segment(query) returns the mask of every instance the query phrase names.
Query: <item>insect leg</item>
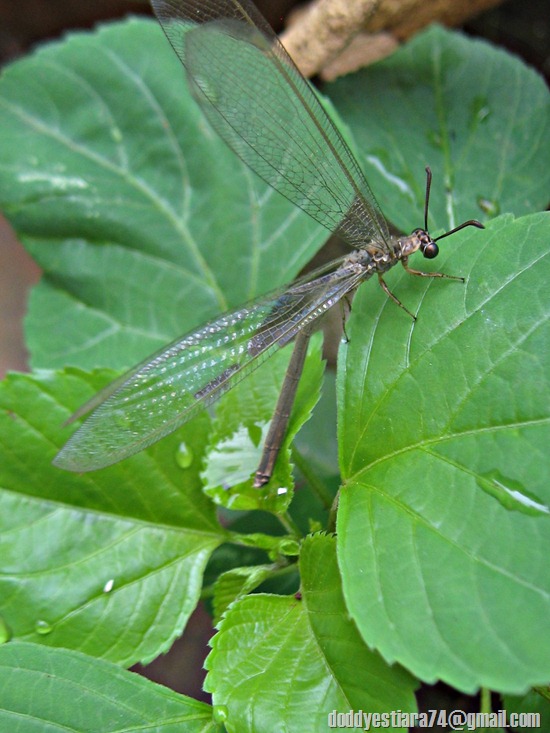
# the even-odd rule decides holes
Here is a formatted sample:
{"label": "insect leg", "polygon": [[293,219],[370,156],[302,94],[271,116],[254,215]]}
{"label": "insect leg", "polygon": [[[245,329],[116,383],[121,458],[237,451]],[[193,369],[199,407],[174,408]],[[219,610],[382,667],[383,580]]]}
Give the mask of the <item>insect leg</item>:
{"label": "insect leg", "polygon": [[455,280],[465,282],[465,278],[460,276],[456,276],[450,275],[444,273],[436,272],[425,272],[411,268],[409,267],[406,259],[402,259],[401,262],[404,268],[409,274],[422,277],[442,278]]}
{"label": "insect leg", "polygon": [[388,297],[392,299],[397,305],[410,315],[413,320],[416,320],[416,316],[404,306],[401,302],[390,290],[384,280],[381,274],[378,274],[379,283],[382,288]]}
{"label": "insect leg", "polygon": [[302,373],[309,341],[313,330],[313,324],[307,326],[296,336],[292,355],[287,370],[279,397],[265,442],[261,460],[255,475],[254,488],[260,488],[270,481],[276,460],[285,435],[300,377]]}

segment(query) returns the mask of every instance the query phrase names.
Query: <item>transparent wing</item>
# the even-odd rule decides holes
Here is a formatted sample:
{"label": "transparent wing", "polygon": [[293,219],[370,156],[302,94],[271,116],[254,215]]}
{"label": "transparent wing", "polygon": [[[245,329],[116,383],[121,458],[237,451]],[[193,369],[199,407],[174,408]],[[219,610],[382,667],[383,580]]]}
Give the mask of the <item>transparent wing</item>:
{"label": "transparent wing", "polygon": [[226,314],[165,347],[104,389],[74,415],[72,420],[94,410],[55,458],[54,463],[63,469],[81,472],[95,470],[119,461],[143,449],[173,431],[244,378],[276,350],[289,342],[301,328],[320,316],[367,276],[365,270],[345,263],[335,271],[315,278],[299,280],[288,290],[275,293]]}
{"label": "transparent wing", "polygon": [[355,158],[319,102],[311,87],[298,70],[267,23],[249,0],[151,0],[154,10],[169,40],[186,69],[189,83],[198,102],[213,127],[241,159],[268,183],[332,232],[336,232],[352,246],[358,247],[375,240],[383,249],[389,237],[385,220]]}

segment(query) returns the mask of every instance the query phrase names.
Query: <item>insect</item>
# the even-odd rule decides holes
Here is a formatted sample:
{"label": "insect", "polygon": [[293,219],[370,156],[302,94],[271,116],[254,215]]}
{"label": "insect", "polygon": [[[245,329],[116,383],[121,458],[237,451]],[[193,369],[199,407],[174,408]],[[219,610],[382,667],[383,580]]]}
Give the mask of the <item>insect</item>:
{"label": "insect", "polygon": [[429,260],[439,254],[436,241],[467,226],[484,227],[479,221],[469,220],[434,240],[428,233],[427,218],[431,174],[428,168],[423,228],[403,237],[391,237],[382,213],[353,154],[269,26],[249,0],[152,0],[152,5],[170,43],[186,69],[188,82],[206,118],[231,149],[271,186],[352,247],[352,252],[332,265],[296,281],[286,288],[262,297],[225,314],[164,347],[105,388],[75,413],[70,421],[91,413],[54,459],[56,466],[78,472],[98,469],[133,455],[176,429],[237,384],[277,350],[294,340],[291,359],[253,483],[258,488],[269,482],[285,432],[312,331],[323,314],[374,274],[387,295],[406,310],[384,281],[384,274],[399,262],[411,275],[460,279],[437,272],[423,272],[409,267],[409,257],[418,250]]}

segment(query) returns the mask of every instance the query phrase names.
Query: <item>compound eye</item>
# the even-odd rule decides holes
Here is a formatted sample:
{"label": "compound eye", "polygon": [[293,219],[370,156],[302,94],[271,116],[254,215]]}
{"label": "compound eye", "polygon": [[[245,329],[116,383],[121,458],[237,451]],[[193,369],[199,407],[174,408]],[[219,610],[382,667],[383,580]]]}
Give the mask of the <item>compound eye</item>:
{"label": "compound eye", "polygon": [[436,258],[439,252],[439,248],[436,243],[432,241],[423,248],[422,252],[424,257],[428,259]]}

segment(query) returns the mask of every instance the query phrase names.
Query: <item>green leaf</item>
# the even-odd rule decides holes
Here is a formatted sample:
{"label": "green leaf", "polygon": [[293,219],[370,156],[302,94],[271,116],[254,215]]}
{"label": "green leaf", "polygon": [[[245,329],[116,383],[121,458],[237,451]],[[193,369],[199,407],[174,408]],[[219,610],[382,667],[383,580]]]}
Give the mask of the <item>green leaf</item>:
{"label": "green leaf", "polygon": [[302,581],[302,598],[261,595],[251,596],[237,602],[228,610],[213,641],[213,649],[206,662],[209,672],[206,682],[215,702],[223,703],[228,709],[227,730],[259,733],[276,731],[284,720],[287,730],[326,730],[331,711],[346,712],[350,709],[368,711],[415,710],[413,691],[417,683],[402,668],[387,666],[377,653],[370,651],[362,641],[349,617],[343,600],[336,558],[336,545],[333,538],[315,534],[304,541],[300,562]]}
{"label": "green leaf", "polygon": [[484,42],[433,26],[415,37],[389,58],[360,72],[338,80],[325,89],[353,133],[360,161],[387,218],[403,232],[420,225],[425,195],[425,165],[431,166],[434,177],[430,205],[430,219],[433,229],[450,229],[469,217],[486,220],[501,212],[512,212],[518,216],[547,208],[550,187],[550,97],[545,80],[515,57]]}
{"label": "green leaf", "polygon": [[43,282],[34,290],[27,320],[27,333],[34,366],[128,367],[162,345],[214,315],[293,278],[327,237],[326,231],[252,175],[206,125],[187,89],[182,68],[158,26],[150,21],[134,20],[105,27],[94,33],[73,35],[61,43],[51,44],[4,70],[0,83],[0,206],[31,253],[45,271]]}
{"label": "green leaf", "polygon": [[272,574],[273,570],[273,565],[254,565],[256,566],[238,567],[221,574],[216,581],[214,588],[214,599],[213,603],[214,621],[218,625],[222,616],[232,602],[238,598],[250,593]]}
{"label": "green leaf", "polygon": [[530,690],[528,693],[520,697],[516,697],[508,695],[503,697],[503,706],[506,710],[509,721],[514,713],[517,717],[514,719],[521,725],[510,726],[512,730],[520,730],[524,733],[535,733],[541,730],[546,730],[550,728],[550,699],[544,697],[534,690]]}
{"label": "green leaf", "polygon": [[341,349],[339,371],[339,436],[341,469],[345,482],[338,513],[339,558],[347,605],[366,642],[377,648],[389,662],[396,660],[428,683],[440,679],[470,693],[481,685],[500,691],[521,692],[530,684],[542,684],[550,675],[548,639],[540,637],[550,612],[547,561],[550,550],[550,474],[547,454],[550,437],[549,265],[550,215],[544,212],[515,220],[509,215],[492,221],[485,232],[460,232],[444,259],[441,270],[465,275],[466,284],[407,277],[406,273],[391,282],[392,289],[414,311],[423,305],[414,323],[381,293],[359,290],[348,326],[350,342]]}
{"label": "green leaf", "polygon": [[[364,642],[429,681],[442,678],[469,692],[480,684],[514,692],[548,678],[548,655],[538,633],[548,615],[545,563],[548,553],[548,412],[547,287],[548,217],[496,220],[487,232],[463,232],[444,246],[443,271],[469,275],[467,284],[387,276],[391,286],[411,310],[424,306],[415,325],[371,283],[356,298],[340,369],[340,461],[345,484],[340,503],[338,544],[346,602],[328,596],[340,582],[334,560],[306,543],[302,557],[304,600],[259,596],[236,603],[228,613],[212,656],[212,678],[221,706],[228,697],[232,720],[248,725],[282,712],[308,730],[328,698],[340,709],[378,705],[354,684],[362,669],[386,679],[386,667]],[[246,172],[205,125],[187,96],[181,68],[158,29],[151,23],[132,21],[51,45],[8,68],[0,80],[0,204],[47,274],[34,295],[28,327],[35,364],[127,365],[213,314],[293,277],[326,234]],[[58,425],[100,385],[101,378],[70,370],[65,376],[12,377],[2,393],[0,484],[4,506],[2,613],[14,636],[85,650],[126,664],[155,657],[179,634],[197,599],[204,565],[213,548],[227,537],[199,486],[210,425],[205,415],[143,454],[86,477],[64,475],[48,465],[62,436]],[[508,208],[520,214],[546,204],[550,166],[548,145],[550,98],[541,81],[518,62],[483,45],[437,29],[424,34],[386,62],[334,87],[334,98],[357,137],[367,171],[390,219],[407,230],[422,215],[425,163],[434,169],[432,220],[440,227]],[[293,426],[305,420],[317,396],[318,377],[302,386]],[[253,406],[229,396],[224,418],[232,430]],[[222,648],[227,638],[243,656],[242,686],[232,691],[234,657]],[[385,705],[410,709],[409,677]],[[294,699],[305,690],[303,707],[286,709],[273,680]],[[275,485],[290,487],[287,447]],[[267,547],[270,539],[256,535],[249,541]],[[218,417],[216,435],[223,436],[223,421]]]}
{"label": "green leaf", "polygon": [[49,649],[30,643],[11,643],[0,647],[0,667],[2,671],[2,700],[0,706],[0,727],[5,731],[16,731],[20,733],[34,733],[38,731],[92,731],[96,733],[107,733],[115,730],[138,730],[149,733],[214,733],[222,728],[212,720],[212,708],[205,704],[172,692],[151,682],[140,676],[120,669],[114,664],[65,649]]}
{"label": "green leaf", "polygon": [[[1,509],[0,556],[0,612],[14,638],[76,649],[127,665],[149,661],[168,649],[183,629],[198,600],[204,568],[212,551],[228,537],[217,522],[212,504],[202,494],[199,473],[210,420],[204,414],[158,445],[116,466],[82,476],[62,472],[50,463],[64,436],[60,426],[77,405],[105,382],[105,374],[88,375],[75,368],[60,376],[46,371],[36,376],[12,375],[0,384],[0,495]],[[178,465],[177,454],[182,440],[194,458],[185,470]]]}

